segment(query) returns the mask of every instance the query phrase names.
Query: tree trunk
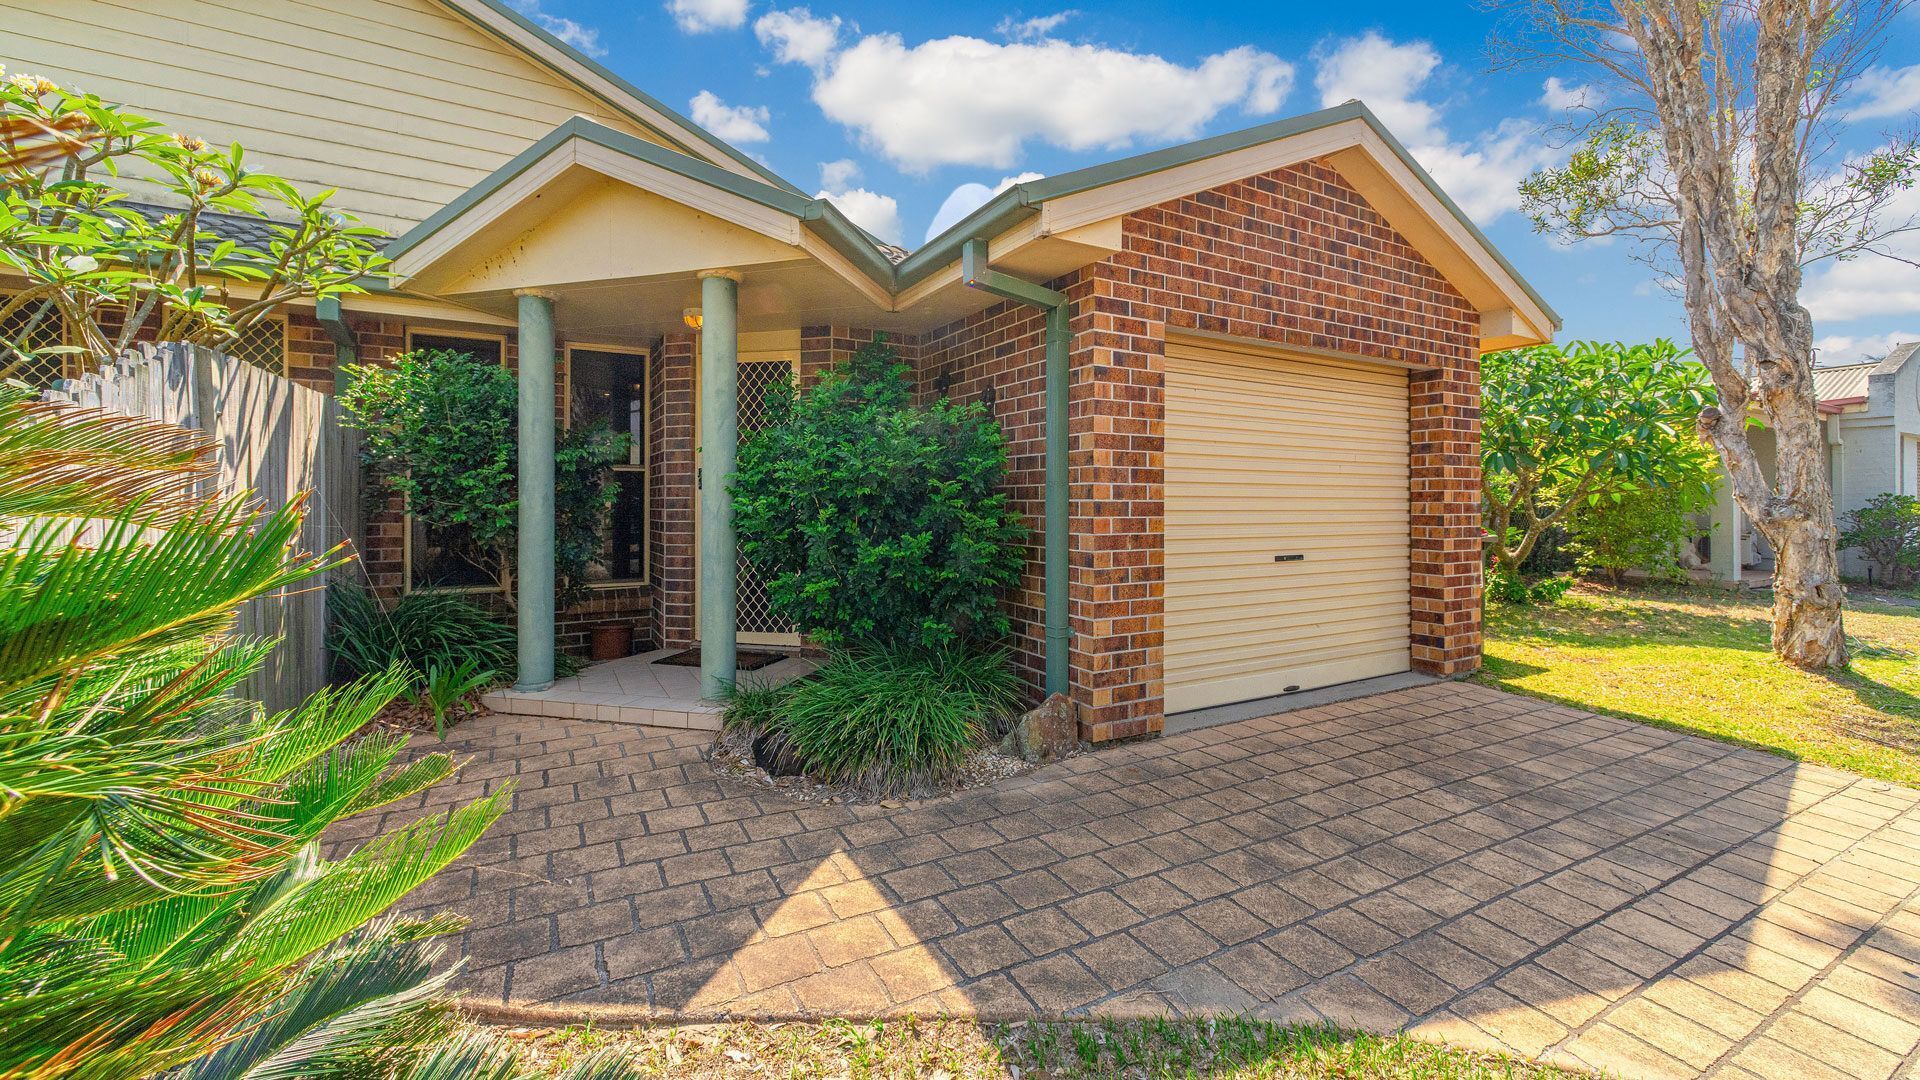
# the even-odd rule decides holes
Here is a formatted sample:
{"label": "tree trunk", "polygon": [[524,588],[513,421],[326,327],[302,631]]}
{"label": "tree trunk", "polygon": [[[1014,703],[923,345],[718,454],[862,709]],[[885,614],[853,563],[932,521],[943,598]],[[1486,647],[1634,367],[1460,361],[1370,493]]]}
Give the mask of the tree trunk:
{"label": "tree trunk", "polygon": [[1801,519],[1764,531],[1776,552],[1772,630],[1772,649],[1786,662],[1808,670],[1844,667],[1848,662],[1842,615],[1844,592],[1839,578],[1836,548],[1832,528],[1817,517]]}

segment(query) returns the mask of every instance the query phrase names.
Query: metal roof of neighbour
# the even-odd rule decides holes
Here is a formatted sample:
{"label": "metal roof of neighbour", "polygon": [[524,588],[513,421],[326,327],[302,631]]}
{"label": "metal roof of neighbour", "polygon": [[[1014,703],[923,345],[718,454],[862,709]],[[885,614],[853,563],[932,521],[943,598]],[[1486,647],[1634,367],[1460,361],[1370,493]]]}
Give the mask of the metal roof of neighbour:
{"label": "metal roof of neighbour", "polygon": [[1823,402],[1851,398],[1865,398],[1868,393],[1868,377],[1878,365],[1878,361],[1830,367],[1816,367],[1813,372],[1816,400]]}

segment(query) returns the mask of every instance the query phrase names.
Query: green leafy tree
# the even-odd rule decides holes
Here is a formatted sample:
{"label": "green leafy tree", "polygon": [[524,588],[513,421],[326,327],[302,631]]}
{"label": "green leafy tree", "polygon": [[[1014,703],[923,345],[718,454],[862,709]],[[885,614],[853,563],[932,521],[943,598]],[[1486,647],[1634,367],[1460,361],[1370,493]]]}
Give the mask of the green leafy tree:
{"label": "green leafy tree", "polygon": [[[1696,429],[1721,457],[1735,501],[1779,555],[1773,579],[1773,647],[1785,661],[1811,670],[1845,666],[1847,658],[1831,481],[1813,381],[1814,321],[1799,297],[1806,268],[1827,260],[1902,258],[1887,242],[1918,224],[1901,200],[1920,177],[1920,135],[1891,130],[1868,151],[1840,131],[1852,108],[1847,96],[1878,61],[1907,2],[1899,0],[1500,0],[1513,16],[1493,44],[1503,61],[1581,67],[1585,106],[1565,113],[1578,143],[1568,162],[1541,170],[1520,185],[1524,208],[1539,229],[1570,240],[1603,237],[1630,239],[1685,303],[1693,350],[1712,377],[1718,403],[1700,413]],[[1772,469],[1766,468],[1747,435],[1756,421],[1773,433]]]}
{"label": "green leafy tree", "polygon": [[1654,490],[1676,490],[1689,499],[1711,498],[1714,459],[1692,432],[1693,420],[1713,399],[1705,371],[1663,339],[1647,346],[1577,342],[1563,348],[1553,345],[1489,354],[1481,360],[1483,507],[1493,565],[1514,576],[1548,529],[1564,524],[1573,530],[1578,517],[1605,502],[1616,503]]}
{"label": "green leafy tree", "polygon": [[[362,292],[361,279],[384,272],[380,233],[327,206],[331,191],[307,196],[282,178],[248,168],[241,146],[217,149],[112,103],[26,74],[0,81],[0,129],[10,136],[0,148],[0,267],[24,281],[0,305],[0,377],[12,374],[42,354],[116,355],[140,337],[221,347],[295,300]],[[207,227],[209,213],[267,221],[265,243],[249,244],[218,236]],[[139,202],[165,205],[165,212],[134,208],[136,190]],[[39,140],[15,141],[13,135],[43,134]]]}
{"label": "green leafy tree", "polygon": [[1888,584],[1896,586],[1910,586],[1920,568],[1920,499],[1907,495],[1886,493],[1872,497],[1864,507],[1849,512],[1842,520],[1840,547],[1859,549],[1866,560],[1875,566]]}
{"label": "green leafy tree", "polygon": [[1686,581],[1686,569],[1679,556],[1696,533],[1695,516],[1713,507],[1712,490],[1694,484],[1646,486],[1629,495],[1602,499],[1571,518],[1569,546],[1582,571],[1604,574],[1617,585],[1629,571],[1643,571],[1656,581]]}
{"label": "green leafy tree", "polygon": [[732,491],[742,554],[766,575],[775,612],[821,643],[932,647],[994,641],[1009,631],[999,600],[1020,579],[1026,530],[1001,491],[1007,468],[1006,445],[998,426],[979,404],[939,400],[915,407],[906,369],[883,340],[868,344],[802,394],[785,382],[769,394],[769,423],[742,444]]}
{"label": "green leafy tree", "polygon": [[[428,351],[402,355],[390,366],[350,365],[351,384],[341,395],[347,423],[363,432],[362,455],[385,490],[401,495],[412,516],[437,530],[437,538],[495,579],[511,604],[518,545],[517,455],[517,387],[513,372],[500,365],[478,361],[464,352]],[[598,422],[561,431],[555,444],[556,560],[562,603],[580,594],[589,564],[601,553],[616,492],[610,466],[627,458],[630,437]]]}

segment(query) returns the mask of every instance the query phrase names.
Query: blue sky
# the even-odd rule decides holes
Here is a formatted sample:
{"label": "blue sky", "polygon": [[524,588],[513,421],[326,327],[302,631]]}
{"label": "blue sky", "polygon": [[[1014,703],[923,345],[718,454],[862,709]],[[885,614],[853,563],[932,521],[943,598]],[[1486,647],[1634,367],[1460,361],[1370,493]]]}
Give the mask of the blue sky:
{"label": "blue sky", "polygon": [[[1532,169],[1565,158],[1548,128],[1585,85],[1580,69],[1491,71],[1486,55],[1495,17],[1468,2],[1331,5],[1133,0],[1063,7],[810,0],[807,6],[759,0],[515,0],[516,6],[649,93],[705,124],[803,189],[827,194],[862,225],[910,248],[1014,178],[1051,174],[1360,97],[1368,103],[1566,319],[1562,339],[1686,339],[1681,309],[1623,242],[1565,246],[1535,233],[1517,210],[1514,183]],[[1815,315],[1823,363],[1879,354],[1894,341],[1920,339],[1920,270],[1872,256],[1810,271],[1803,297]],[[1898,65],[1920,42],[1920,16],[1904,15],[1877,68],[1855,86],[1840,150],[1869,150],[1891,130],[1913,127],[1920,102],[1920,65]],[[1920,261],[1920,234],[1894,242],[1904,255]],[[1920,213],[1919,190],[1897,212]]]}

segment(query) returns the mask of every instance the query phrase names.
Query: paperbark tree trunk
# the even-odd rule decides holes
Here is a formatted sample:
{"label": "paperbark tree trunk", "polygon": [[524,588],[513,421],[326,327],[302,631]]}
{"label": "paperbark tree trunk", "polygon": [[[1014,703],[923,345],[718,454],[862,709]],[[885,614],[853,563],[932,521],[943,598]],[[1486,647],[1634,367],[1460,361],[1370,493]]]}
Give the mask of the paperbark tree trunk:
{"label": "paperbark tree trunk", "polygon": [[[1812,381],[1813,337],[1811,316],[1797,299],[1802,278],[1796,222],[1802,190],[1800,144],[1801,104],[1809,82],[1822,19],[1805,0],[1762,0],[1757,4],[1750,151],[1743,151],[1742,119],[1715,92],[1735,83],[1721,48],[1724,11],[1690,0],[1615,0],[1644,60],[1648,89],[1657,107],[1678,220],[1677,247],[1696,354],[1713,376],[1721,406],[1702,415],[1699,428],[1722,457],[1736,501],[1776,551],[1772,640],[1776,655],[1800,668],[1823,669],[1846,666],[1843,605],[1826,449]],[[1769,484],[1746,435],[1749,418],[1761,420],[1775,435],[1775,476]]]}

